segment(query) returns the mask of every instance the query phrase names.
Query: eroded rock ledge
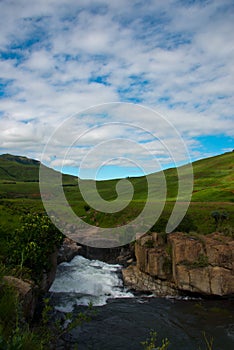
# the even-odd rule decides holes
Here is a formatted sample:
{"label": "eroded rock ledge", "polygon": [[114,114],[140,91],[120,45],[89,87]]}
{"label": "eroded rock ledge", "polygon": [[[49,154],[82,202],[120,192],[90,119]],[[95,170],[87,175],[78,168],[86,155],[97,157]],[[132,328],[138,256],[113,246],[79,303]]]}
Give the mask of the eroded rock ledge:
{"label": "eroded rock ledge", "polygon": [[158,295],[171,295],[180,294],[180,292],[189,292],[215,296],[228,296],[234,294],[234,240],[219,233],[214,233],[206,236],[190,235],[182,233],[175,233],[168,235],[166,244],[161,234],[153,233],[144,236],[135,244],[136,266],[131,266],[123,270],[123,276],[125,284],[137,290],[151,291]]}

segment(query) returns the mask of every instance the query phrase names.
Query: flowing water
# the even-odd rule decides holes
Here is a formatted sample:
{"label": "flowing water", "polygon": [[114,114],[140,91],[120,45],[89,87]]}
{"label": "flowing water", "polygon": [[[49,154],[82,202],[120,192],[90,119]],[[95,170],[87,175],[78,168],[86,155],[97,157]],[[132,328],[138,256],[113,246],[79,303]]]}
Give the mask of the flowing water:
{"label": "flowing water", "polygon": [[89,260],[77,255],[70,263],[60,264],[58,268],[56,278],[50,290],[52,301],[59,313],[71,312],[76,313],[87,309],[88,304],[92,303],[96,312],[91,321],[73,330],[68,337],[68,347],[72,349],[74,343],[78,343],[78,350],[143,350],[141,342],[146,340],[149,335],[150,330],[155,330],[158,335],[159,344],[163,338],[168,338],[171,344],[168,349],[177,350],[191,350],[206,349],[202,333],[204,332],[208,338],[212,337],[214,341],[213,350],[234,350],[234,306],[232,300],[210,300],[192,299],[158,298],[142,294],[135,295],[124,288],[120,271],[122,266],[109,264],[96,260]]}

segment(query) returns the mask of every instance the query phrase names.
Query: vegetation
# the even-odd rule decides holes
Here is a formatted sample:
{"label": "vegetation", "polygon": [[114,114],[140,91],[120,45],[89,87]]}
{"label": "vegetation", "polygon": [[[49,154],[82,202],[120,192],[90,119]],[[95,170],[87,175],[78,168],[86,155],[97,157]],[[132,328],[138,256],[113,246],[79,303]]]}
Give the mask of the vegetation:
{"label": "vegetation", "polygon": [[147,240],[144,244],[145,247],[149,248],[153,248],[154,247],[154,243],[152,239],[148,239],[150,240]]}
{"label": "vegetation", "polygon": [[[39,162],[25,157],[8,155],[0,155],[0,278],[0,349],[12,350],[17,349],[46,349],[48,345],[55,341],[52,334],[57,334],[57,338],[73,327],[89,319],[80,314],[77,319],[70,322],[67,328],[59,321],[51,328],[47,326],[50,322],[50,306],[46,304],[43,314],[42,323],[34,329],[23,319],[21,303],[16,293],[4,280],[2,276],[7,274],[23,278],[31,278],[39,285],[44,271],[50,271],[50,256],[60,244],[63,237],[53,225],[45,214],[39,191]],[[194,175],[194,190],[188,212],[176,230],[186,232],[197,231],[198,234],[206,234],[218,229],[233,238],[234,217],[232,177],[234,152],[230,152],[222,155],[198,161],[193,163]],[[76,177],[68,175],[63,175],[63,186],[66,197],[74,212],[92,225],[98,225],[102,227],[110,227],[122,225],[131,221],[143,210],[147,196],[147,177],[128,178],[134,188],[134,195],[132,200],[125,209],[117,213],[108,214],[97,211],[90,207],[84,200],[79,190]],[[162,239],[166,244],[167,238],[165,231],[166,225],[174,206],[178,192],[177,173],[176,169],[169,169],[164,172],[167,183],[167,196],[163,214],[150,231],[161,232]],[[118,179],[109,181],[98,181],[96,184],[101,197],[110,202],[117,197],[116,186]],[[156,333],[151,333],[150,338],[142,343],[145,349],[167,349],[169,341],[165,340],[156,348]],[[208,260],[206,256],[200,255],[197,261],[193,263],[193,268],[207,266]],[[207,350],[212,350],[212,342],[205,337]],[[170,251],[168,251],[168,270],[171,266]],[[151,203],[156,206],[159,199],[155,191],[155,201]],[[155,184],[159,175],[158,173],[149,175],[154,178]],[[187,167],[183,165],[182,169],[186,175]],[[153,246],[150,238],[146,245]],[[51,334],[48,330],[53,329]]]}
{"label": "vegetation", "polygon": [[22,315],[22,304],[15,290],[10,286],[0,277],[0,349],[3,350],[31,350],[29,349],[38,350],[55,349],[62,337],[76,327],[84,323],[90,321],[94,311],[90,306],[86,313],[80,313],[75,317],[69,313],[66,316],[65,320],[59,319],[54,316],[52,312],[52,308],[49,304],[49,299],[44,299],[44,308],[42,313],[42,317],[39,323],[29,325]]}
{"label": "vegetation", "polygon": [[28,214],[22,218],[20,228],[16,229],[13,235],[12,240],[8,242],[8,249],[9,253],[6,258],[5,261],[8,266],[19,267],[21,275],[25,267],[29,271],[32,279],[36,282],[40,282],[43,272],[48,272],[51,268],[50,257],[62,243],[64,237],[52,223],[47,216],[39,214]]}
{"label": "vegetation", "polygon": [[6,272],[5,267],[1,264],[0,274],[1,272],[0,281],[0,349],[8,350],[21,349],[23,350],[34,349],[38,350],[43,349],[41,340],[37,334],[30,330],[29,325],[24,319],[22,312],[22,306],[18,296],[15,289],[6,282],[3,278],[3,276]]}
{"label": "vegetation", "polygon": [[[33,349],[37,350],[41,349],[45,349],[49,338],[45,338],[46,333],[33,329],[29,324],[25,318],[22,305],[23,301],[15,287],[9,285],[4,276],[8,275],[20,278],[33,280],[39,287],[44,272],[48,272],[51,269],[50,260],[51,255],[62,242],[63,236],[53,225],[47,216],[40,214],[26,214],[18,224],[18,229],[14,228],[14,223],[12,226],[12,231],[7,231],[5,227],[0,227],[1,238],[0,253],[0,349],[11,350],[19,349],[24,350]],[[46,330],[48,333],[48,326]]]}
{"label": "vegetation", "polygon": [[157,341],[157,332],[153,331],[150,331],[150,337],[145,341],[141,342],[142,347],[143,345],[144,350],[164,350],[168,349],[168,347],[170,343],[167,338],[162,340],[162,344],[159,346],[156,345]]}
{"label": "vegetation", "polygon": [[[215,219],[210,215],[212,212],[229,213],[229,218],[220,221],[219,229],[223,229],[224,226],[234,227],[233,186],[233,177],[232,179],[234,153],[230,152],[222,155],[201,160],[193,163],[194,177],[194,189],[191,202],[186,216],[176,229],[178,231],[196,231],[203,234],[210,233],[217,229]],[[40,162],[21,157],[7,155],[2,155],[0,158],[0,217],[2,225],[8,227],[8,222],[12,220],[12,213],[17,227],[19,222],[18,218],[28,212],[33,212],[42,213],[44,210],[40,197],[38,178]],[[124,210],[112,214],[108,214],[94,210],[85,202],[79,190],[77,183],[77,179],[73,176],[67,175],[63,175],[64,192],[68,201],[75,213],[76,213],[91,225],[98,225],[101,227],[113,227],[125,224],[137,217],[144,207],[147,196],[147,177],[128,178],[134,188],[134,193],[133,200],[128,204]],[[151,230],[158,232],[165,232],[165,227],[176,200],[178,189],[176,169],[169,169],[164,172],[167,183],[167,194],[166,203],[162,215]],[[111,180],[107,181],[98,181],[96,184],[101,197],[110,202],[117,197],[116,186],[118,180]],[[148,175],[153,178],[156,184],[159,173]],[[157,193],[155,193],[155,202],[151,204],[157,206]],[[183,165],[182,170],[186,175],[187,167]],[[84,180],[88,184],[93,180]]]}
{"label": "vegetation", "polygon": [[192,262],[190,262],[186,260],[183,263],[183,264],[191,268],[198,268],[207,267],[209,264],[208,258],[207,256],[203,254],[199,254],[198,259],[196,261]]}
{"label": "vegetation", "polygon": [[214,211],[211,213],[211,217],[214,218],[216,226],[216,229],[218,229],[218,227],[222,226],[223,222],[228,219],[229,215],[228,213],[224,211],[225,212]]}
{"label": "vegetation", "polygon": [[193,263],[193,266],[194,268],[199,267],[207,267],[209,264],[208,258],[207,256],[203,254],[199,254],[198,259],[198,260]]}
{"label": "vegetation", "polygon": [[213,339],[211,336],[209,339],[205,333],[204,331],[203,336],[206,348],[204,349],[207,350],[212,350],[213,348]]}
{"label": "vegetation", "polygon": [[[170,344],[169,340],[167,338],[162,340],[161,345],[157,345],[157,332],[156,332],[152,330],[151,329],[149,338],[145,341],[141,342],[141,346],[142,345],[144,350],[167,350]],[[203,333],[203,340],[205,344],[205,350],[212,350],[213,348],[213,338],[208,338],[208,337],[204,331]],[[199,349],[200,350],[201,350],[200,346]]]}

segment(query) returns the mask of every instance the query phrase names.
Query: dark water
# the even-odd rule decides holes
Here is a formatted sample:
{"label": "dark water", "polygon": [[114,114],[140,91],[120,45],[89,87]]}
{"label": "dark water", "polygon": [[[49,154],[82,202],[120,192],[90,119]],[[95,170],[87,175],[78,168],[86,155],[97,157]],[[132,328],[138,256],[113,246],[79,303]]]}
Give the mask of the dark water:
{"label": "dark water", "polygon": [[87,306],[84,306],[84,301],[90,300],[100,306],[94,306],[95,314],[90,322],[76,328],[64,338],[61,348],[74,349],[74,344],[78,343],[78,350],[143,350],[141,342],[146,340],[151,329],[158,333],[158,346],[163,338],[168,338],[171,344],[168,349],[177,350],[201,350],[206,349],[203,333],[204,331],[208,339],[214,338],[213,350],[234,350],[234,300],[182,300],[140,296],[132,297],[131,293],[123,289],[116,267],[101,262],[84,260],[76,258],[71,263],[62,265],[58,271],[57,279],[52,290],[51,301],[62,311],[71,308],[71,302],[76,305],[73,309],[73,314],[87,310]]}
{"label": "dark water", "polygon": [[97,315],[93,316],[91,322],[84,324],[80,327],[73,330],[69,341],[71,345],[77,342],[79,350],[138,350],[143,349],[141,342],[147,338],[151,329],[157,331],[159,344],[162,338],[168,338],[171,344],[169,349],[180,350],[190,350],[206,349],[202,333],[206,333],[207,338],[214,337],[213,350],[234,350],[234,334],[233,303],[226,301],[188,301],[169,300],[158,298],[150,298],[146,300],[139,298],[134,299],[117,299],[109,301],[108,304],[101,307],[97,307]]}

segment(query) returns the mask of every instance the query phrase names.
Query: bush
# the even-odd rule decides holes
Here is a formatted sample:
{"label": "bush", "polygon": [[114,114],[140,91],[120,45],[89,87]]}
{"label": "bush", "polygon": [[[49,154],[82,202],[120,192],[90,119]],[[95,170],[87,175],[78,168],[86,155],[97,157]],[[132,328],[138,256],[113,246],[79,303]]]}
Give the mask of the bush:
{"label": "bush", "polygon": [[216,226],[216,230],[217,229],[223,224],[223,222],[229,218],[229,214],[225,211],[221,212],[217,211],[213,211],[211,214],[211,217],[214,218]]}
{"label": "bush", "polygon": [[86,204],[85,206],[84,204],[84,209],[87,213],[91,208],[90,206]]}
{"label": "bush", "polygon": [[32,274],[31,277],[35,282],[39,282],[43,274],[43,271],[49,271],[51,267],[49,259],[50,255],[61,245],[64,237],[52,223],[47,216],[38,214],[33,215],[29,214],[22,218],[22,226],[16,230],[13,236],[13,240],[9,244],[9,256],[7,260],[7,263],[14,267],[19,266],[23,271],[23,268],[30,269]]}
{"label": "bush", "polygon": [[144,350],[153,350],[155,349],[160,350],[164,350],[168,349],[168,347],[170,343],[167,338],[162,340],[162,344],[159,346],[156,345],[157,339],[157,332],[153,331],[150,332],[150,333],[150,337],[146,340],[147,341],[141,342],[142,347],[143,345]]}
{"label": "bush", "polygon": [[154,224],[150,230],[152,232],[165,232],[166,230],[166,228],[168,220],[166,218],[162,217],[161,216],[155,224]]}
{"label": "bush", "polygon": [[184,232],[189,233],[191,231],[196,231],[197,229],[197,227],[194,222],[192,218],[188,213],[182,220],[179,224],[174,230],[173,232]]}

